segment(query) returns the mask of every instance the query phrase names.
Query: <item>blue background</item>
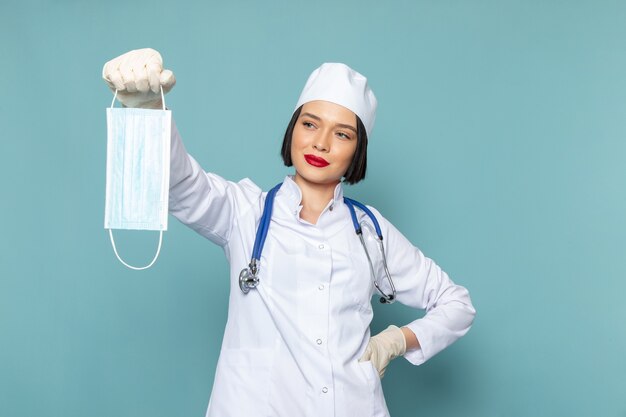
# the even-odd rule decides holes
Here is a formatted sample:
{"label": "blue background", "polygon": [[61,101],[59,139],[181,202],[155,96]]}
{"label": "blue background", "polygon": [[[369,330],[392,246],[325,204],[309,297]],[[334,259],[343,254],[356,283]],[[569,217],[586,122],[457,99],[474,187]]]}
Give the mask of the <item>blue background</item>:
{"label": "blue background", "polygon": [[[116,261],[103,225],[106,146],[105,110],[112,96],[100,77],[104,62],[128,50],[150,46],[160,51],[179,82],[167,99],[189,151],[205,168],[233,180],[250,177],[266,190],[290,171],[279,160],[280,140],[307,75],[323,61],[343,61],[367,75],[380,103],[377,122],[370,145],[368,179],[346,193],[375,206],[456,281],[469,288],[479,315],[467,337],[419,368],[401,359],[392,363],[383,382],[392,417],[411,416],[626,416],[625,382],[626,372],[625,242],[626,66],[626,3],[619,1],[222,1],[1,1],[0,12],[2,188],[0,254],[0,417],[203,416],[209,397],[227,311],[227,265],[221,250],[172,219],[160,258],[152,270],[132,272]],[[135,264],[149,260],[156,245],[156,233],[118,233],[120,250]],[[397,305],[377,308],[373,331],[412,320],[419,313]]]}

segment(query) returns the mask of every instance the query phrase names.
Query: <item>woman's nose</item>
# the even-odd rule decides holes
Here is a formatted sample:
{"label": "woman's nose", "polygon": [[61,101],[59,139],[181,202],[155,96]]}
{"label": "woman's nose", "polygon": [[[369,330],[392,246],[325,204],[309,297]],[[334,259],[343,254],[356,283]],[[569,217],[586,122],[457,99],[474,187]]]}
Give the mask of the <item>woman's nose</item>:
{"label": "woman's nose", "polygon": [[313,145],[313,148],[321,152],[326,152],[330,149],[329,133],[323,132],[317,136]]}

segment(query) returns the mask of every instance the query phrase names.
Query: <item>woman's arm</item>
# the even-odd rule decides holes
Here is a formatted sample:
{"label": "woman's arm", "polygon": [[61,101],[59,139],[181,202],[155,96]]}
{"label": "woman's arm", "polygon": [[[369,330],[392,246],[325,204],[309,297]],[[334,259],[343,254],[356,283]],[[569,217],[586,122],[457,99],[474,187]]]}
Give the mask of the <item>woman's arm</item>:
{"label": "woman's arm", "polygon": [[205,172],[196,160],[187,153],[176,125],[173,120],[172,125],[170,162],[170,181],[169,212],[179,220],[203,236],[223,247],[228,241],[235,220],[237,210],[244,209],[255,203],[259,204],[259,199],[263,191],[247,179],[237,183],[230,182],[215,174]]}
{"label": "woman's arm", "polygon": [[414,364],[421,364],[453,343],[469,331],[474,319],[475,311],[467,289],[454,283],[449,277],[433,260],[426,257],[419,249],[414,246],[390,223],[375,211],[377,217],[383,230],[385,248],[390,272],[397,292],[396,297],[397,301],[408,306],[427,311],[424,316],[407,324],[401,328],[407,344],[405,358]]}
{"label": "woman's arm", "polygon": [[[200,166],[186,151],[174,121],[172,121],[170,162],[170,180],[169,211],[182,222],[216,243],[223,246],[227,243],[236,217],[236,209],[248,205],[261,195],[261,190],[250,182],[245,180],[237,184],[229,182],[216,175],[205,173]],[[137,107],[149,109],[159,109],[163,105],[162,96],[174,87],[176,80],[172,71],[163,69],[163,60],[158,51],[148,48],[127,52],[105,63],[102,73],[103,78],[111,90],[115,92],[118,100],[126,107]]]}
{"label": "woman's arm", "polygon": [[420,345],[415,334],[407,327],[402,327],[401,330],[405,338],[406,350],[406,352],[420,349]]}

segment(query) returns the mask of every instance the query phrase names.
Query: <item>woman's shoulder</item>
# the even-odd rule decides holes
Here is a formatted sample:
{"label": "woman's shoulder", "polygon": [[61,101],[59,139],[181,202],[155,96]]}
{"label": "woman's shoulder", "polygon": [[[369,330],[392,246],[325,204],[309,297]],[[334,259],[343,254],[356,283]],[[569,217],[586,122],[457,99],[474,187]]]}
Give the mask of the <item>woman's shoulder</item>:
{"label": "woman's shoulder", "polygon": [[249,178],[246,177],[235,183],[237,187],[241,188],[242,192],[249,193],[256,195],[260,195],[264,192],[263,191],[258,185]]}
{"label": "woman's shoulder", "polygon": [[247,177],[237,181],[228,180],[217,174],[212,172],[205,172],[206,176],[211,184],[212,191],[217,194],[223,194],[238,206],[243,207],[253,205],[261,199],[265,193],[254,181]]}
{"label": "woman's shoulder", "polygon": [[[369,204],[364,204],[370,211],[375,218],[379,225],[384,236],[391,234],[392,235],[401,234],[400,232],[392,222],[386,215],[391,215],[393,218],[393,213],[387,213],[384,206],[380,210],[379,209]],[[361,220],[365,219],[369,216],[364,212],[362,212],[360,221]]]}

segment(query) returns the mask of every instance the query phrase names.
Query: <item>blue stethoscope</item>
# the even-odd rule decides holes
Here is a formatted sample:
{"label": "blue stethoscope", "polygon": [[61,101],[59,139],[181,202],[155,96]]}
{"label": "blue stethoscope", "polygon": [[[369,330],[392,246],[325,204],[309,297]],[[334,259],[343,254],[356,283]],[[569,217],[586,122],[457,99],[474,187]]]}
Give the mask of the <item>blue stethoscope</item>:
{"label": "blue stethoscope", "polygon": [[[355,231],[361,242],[366,254],[368,260],[370,271],[375,287],[381,295],[380,303],[390,304],[395,301],[396,291],[390,274],[387,266],[386,257],[382,240],[383,240],[382,232],[379,224],[374,214],[363,204],[350,198],[344,197],[344,203],[348,206]],[[267,236],[272,214],[274,198],[283,183],[280,183],[270,190],[266,197],[264,208],[255,239],[251,261],[249,265],[241,271],[239,278],[239,284],[242,292],[246,294],[252,289],[257,287],[259,283],[258,273],[262,250]],[[386,277],[391,289],[391,294],[385,293],[380,287],[374,271],[373,263],[365,242],[363,235],[363,227],[371,230],[371,226],[365,221],[359,222],[356,215],[355,206],[365,212],[374,226],[376,236],[374,239],[379,252],[382,258],[382,264]]]}

